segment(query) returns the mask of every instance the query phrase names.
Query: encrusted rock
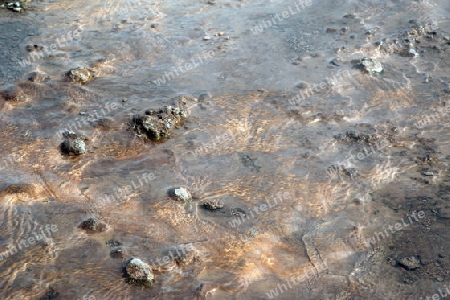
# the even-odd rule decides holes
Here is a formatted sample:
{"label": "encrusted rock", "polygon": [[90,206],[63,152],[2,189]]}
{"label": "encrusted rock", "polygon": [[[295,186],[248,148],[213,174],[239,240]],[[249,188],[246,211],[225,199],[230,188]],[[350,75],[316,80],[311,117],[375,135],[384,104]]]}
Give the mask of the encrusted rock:
{"label": "encrusted rock", "polygon": [[411,256],[409,257],[405,257],[401,258],[398,260],[398,264],[405,268],[407,270],[413,270],[418,268],[421,266],[421,262],[419,258],[416,256]]}
{"label": "encrusted rock", "polygon": [[132,283],[140,285],[147,287],[151,286],[154,280],[154,276],[151,269],[149,265],[145,263],[141,260],[137,258],[130,258],[126,264],[125,269],[126,274],[128,283]]}
{"label": "encrusted rock", "polygon": [[95,78],[95,72],[92,70],[88,68],[82,67],[77,67],[79,68],[72,69],[67,72],[67,75],[72,81],[82,83],[80,84],[85,84],[91,81]]}
{"label": "encrusted rock", "polygon": [[184,187],[177,187],[179,188],[175,188],[169,189],[168,194],[169,196],[178,201],[184,201],[184,202],[192,200],[192,195],[189,189]]}
{"label": "encrusted rock", "polygon": [[369,73],[381,73],[383,70],[382,64],[378,61],[374,59],[368,58],[364,58],[360,60],[359,61],[357,65],[359,68]]}
{"label": "encrusted rock", "polygon": [[106,224],[103,223],[98,220],[93,218],[89,218],[81,223],[79,227],[84,230],[88,231],[89,232],[102,232],[106,230]]}
{"label": "encrusted rock", "polygon": [[219,200],[215,199],[214,200],[210,200],[203,203],[203,206],[207,209],[211,210],[215,210],[223,208],[224,206],[223,202]]}
{"label": "encrusted rock", "polygon": [[80,155],[85,153],[86,151],[85,147],[85,143],[82,138],[75,133],[70,131],[66,131],[63,135],[66,139],[61,145],[61,149],[63,153],[63,154],[70,155]]}
{"label": "encrusted rock", "polygon": [[147,139],[155,141],[162,141],[169,138],[174,128],[182,126],[183,122],[187,115],[187,112],[177,107],[167,106],[161,109],[153,110],[147,110],[144,116],[135,116],[133,119],[133,123],[132,125],[139,135]]}

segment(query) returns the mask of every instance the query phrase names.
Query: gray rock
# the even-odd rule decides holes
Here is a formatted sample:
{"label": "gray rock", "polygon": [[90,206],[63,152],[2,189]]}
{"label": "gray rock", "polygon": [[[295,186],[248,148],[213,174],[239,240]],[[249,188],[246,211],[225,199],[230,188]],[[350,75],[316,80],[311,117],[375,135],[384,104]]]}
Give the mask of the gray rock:
{"label": "gray rock", "polygon": [[70,131],[67,131],[63,133],[63,135],[66,139],[61,145],[61,149],[63,153],[63,154],[70,155],[75,155],[73,156],[84,154],[86,151],[85,147],[85,143],[82,138],[75,133]]}
{"label": "gray rock", "polygon": [[83,67],[77,67],[79,68],[72,69],[68,71],[67,75],[72,81],[82,83],[80,84],[85,84],[91,81],[95,78],[95,73],[93,70]]}
{"label": "gray rock", "polygon": [[177,187],[179,188],[175,188],[169,189],[168,194],[171,197],[177,201],[182,201],[184,202],[192,200],[192,195],[189,189],[184,187]]}
{"label": "gray rock", "polygon": [[434,176],[435,175],[434,172],[428,171],[423,171],[421,174],[424,176]]}
{"label": "gray rock", "polygon": [[148,287],[152,285],[154,278],[152,271],[149,265],[145,263],[141,260],[137,258],[131,258],[126,264],[125,268],[126,274],[128,277],[128,283],[134,283],[140,285],[146,286]]}
{"label": "gray rock", "polygon": [[416,256],[411,256],[409,257],[405,257],[401,258],[398,260],[398,264],[403,267],[407,270],[413,270],[418,268],[421,266],[421,262],[419,258]]}
{"label": "gray rock", "polygon": [[362,58],[359,63],[359,67],[369,73],[381,73],[383,70],[382,64],[378,61],[370,58]]}

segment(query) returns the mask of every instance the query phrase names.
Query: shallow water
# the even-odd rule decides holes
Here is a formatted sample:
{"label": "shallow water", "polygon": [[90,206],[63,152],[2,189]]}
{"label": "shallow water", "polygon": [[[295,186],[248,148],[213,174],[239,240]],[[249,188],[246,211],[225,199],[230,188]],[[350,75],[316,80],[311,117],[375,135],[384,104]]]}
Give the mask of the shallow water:
{"label": "shallow water", "polygon": [[[50,239],[27,247],[0,260],[1,299],[270,299],[318,299],[423,299],[449,287],[448,229],[450,213],[448,201],[449,162],[447,113],[443,110],[449,99],[449,4],[445,1],[314,1],[296,9],[294,1],[253,2],[249,1],[181,1],[164,3],[157,1],[32,1],[24,14],[0,9],[1,34],[0,81],[1,89],[22,88],[27,101],[15,102],[0,100],[1,178],[0,254],[40,231]],[[185,124],[163,143],[143,142],[129,126],[132,116],[167,105],[179,105],[190,112]],[[188,245],[195,251],[195,260],[181,266],[172,261],[155,271],[155,285],[148,290],[125,282],[121,270],[127,258],[137,257],[155,267],[174,246]],[[62,131],[69,129],[87,137],[87,152],[78,158],[61,155]],[[85,85],[68,81],[64,73],[78,66],[95,67],[99,77]],[[368,74],[355,67],[352,61],[364,57],[380,60],[385,70],[380,74]],[[185,204],[167,198],[167,189],[186,185],[193,193],[193,201]],[[90,217],[98,218],[109,226],[105,232],[87,233],[77,226]],[[43,51],[28,63],[27,45],[50,47],[54,43],[57,50]],[[420,267],[411,271],[399,265],[401,258],[413,256],[420,260]],[[418,40],[413,47],[419,56],[405,56],[402,51],[406,38]],[[201,203],[216,199],[223,201],[224,207],[216,211],[205,210]],[[124,258],[112,258],[110,240],[121,242]],[[43,74],[42,82],[32,82],[28,78],[31,71]],[[130,187],[125,196],[119,196],[118,188]],[[394,233],[390,230],[398,223],[402,227]],[[287,10],[287,18],[275,19]],[[379,236],[372,245],[366,240]],[[56,224],[56,231],[44,231]]]}

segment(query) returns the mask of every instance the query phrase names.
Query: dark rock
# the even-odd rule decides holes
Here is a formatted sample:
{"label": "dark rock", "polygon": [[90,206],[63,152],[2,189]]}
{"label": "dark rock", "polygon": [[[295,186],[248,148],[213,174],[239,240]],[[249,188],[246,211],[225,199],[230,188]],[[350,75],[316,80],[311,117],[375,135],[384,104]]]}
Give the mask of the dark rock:
{"label": "dark rock", "polygon": [[106,242],[106,245],[110,247],[117,247],[122,245],[123,244],[116,240],[111,239],[113,240],[111,240]]}
{"label": "dark rock", "polygon": [[218,200],[215,199],[215,200],[206,201],[203,205],[206,209],[211,210],[215,210],[220,209],[224,207],[224,205],[222,201]]}
{"label": "dark rock", "polygon": [[125,274],[128,283],[132,283],[146,287],[150,287],[154,281],[154,276],[151,269],[149,265],[145,263],[141,260],[137,258],[132,258],[127,261],[125,268]]}
{"label": "dark rock", "polygon": [[45,81],[49,78],[43,74],[39,72],[33,72],[28,75],[28,80],[32,81],[30,82],[40,83]]}
{"label": "dark rock", "polygon": [[2,93],[1,93],[4,100],[10,102],[24,102],[28,100],[28,99],[23,90],[17,87],[15,87],[2,91]]}
{"label": "dark rock", "polygon": [[22,2],[20,1],[7,1],[6,0],[5,5],[6,8],[15,12],[22,12],[24,11],[24,7]]}
{"label": "dark rock", "polygon": [[59,299],[59,297],[60,293],[55,291],[53,287],[48,287],[50,288],[46,291],[44,296],[39,299],[42,300],[55,300]]}
{"label": "dark rock", "polygon": [[113,258],[123,258],[124,256],[124,250],[123,252],[122,248],[115,248],[110,251],[110,256]]}
{"label": "dark rock", "polygon": [[89,232],[102,232],[106,230],[106,224],[103,223],[98,220],[93,218],[89,218],[81,223],[79,227],[84,230],[88,231]]}
{"label": "dark rock", "polygon": [[44,50],[44,47],[43,46],[35,45],[28,45],[27,44],[26,49],[28,52],[40,51]]}
{"label": "dark rock", "polygon": [[347,131],[346,133],[342,134],[334,135],[335,139],[341,142],[350,143],[363,142],[367,142],[376,140],[376,136],[374,135],[367,134],[363,133],[357,133],[354,131]]}
{"label": "dark rock", "polygon": [[435,173],[431,171],[424,171],[420,173],[424,176],[435,176]]}
{"label": "dark rock", "polygon": [[176,188],[173,188],[168,190],[168,195],[172,198],[178,201],[181,201],[186,202],[192,200],[192,195],[189,189],[184,187],[180,187]]}
{"label": "dark rock", "polygon": [[326,33],[336,33],[337,31],[337,29],[333,28],[326,28]]}
{"label": "dark rock", "polygon": [[413,270],[418,268],[421,266],[421,262],[419,258],[416,256],[411,256],[409,257],[405,257],[398,259],[397,263],[401,266],[405,268],[407,270]]}
{"label": "dark rock", "polygon": [[187,115],[187,111],[179,109],[178,107],[166,106],[164,108],[155,110],[147,110],[145,116],[136,116],[133,118],[133,122],[132,126],[139,135],[147,139],[155,141],[163,141],[169,138],[174,128],[182,126]]}
{"label": "dark rock", "polygon": [[261,167],[256,165],[254,161],[258,159],[256,158],[251,158],[250,156],[246,155],[240,155],[241,161],[245,167],[254,169],[258,172]]}
{"label": "dark rock", "polygon": [[352,13],[351,13],[344,15],[344,18],[353,19],[357,18],[356,17],[356,15]]}

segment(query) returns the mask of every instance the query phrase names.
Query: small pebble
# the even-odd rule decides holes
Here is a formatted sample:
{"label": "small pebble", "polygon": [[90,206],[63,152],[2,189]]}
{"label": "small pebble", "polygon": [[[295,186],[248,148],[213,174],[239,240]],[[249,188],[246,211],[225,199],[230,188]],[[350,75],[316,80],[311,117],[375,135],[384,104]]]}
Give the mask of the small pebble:
{"label": "small pebble", "polygon": [[434,176],[434,173],[429,171],[425,171],[421,173],[422,175],[427,176]]}

